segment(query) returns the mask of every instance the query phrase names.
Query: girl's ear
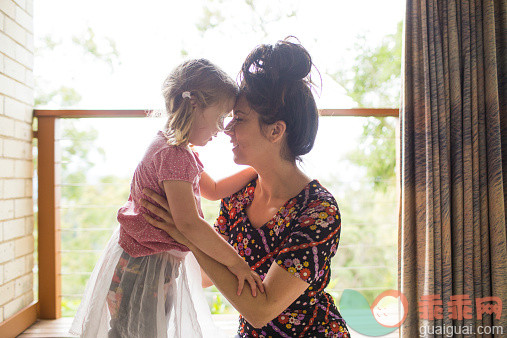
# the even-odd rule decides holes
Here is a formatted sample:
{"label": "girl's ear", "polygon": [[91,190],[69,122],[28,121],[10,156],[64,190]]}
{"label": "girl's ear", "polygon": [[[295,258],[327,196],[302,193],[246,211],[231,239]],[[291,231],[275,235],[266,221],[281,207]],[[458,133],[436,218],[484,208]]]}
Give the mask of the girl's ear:
{"label": "girl's ear", "polygon": [[281,141],[286,131],[286,124],[285,122],[280,120],[281,121],[277,121],[269,126],[268,133],[268,138],[271,142],[275,143]]}

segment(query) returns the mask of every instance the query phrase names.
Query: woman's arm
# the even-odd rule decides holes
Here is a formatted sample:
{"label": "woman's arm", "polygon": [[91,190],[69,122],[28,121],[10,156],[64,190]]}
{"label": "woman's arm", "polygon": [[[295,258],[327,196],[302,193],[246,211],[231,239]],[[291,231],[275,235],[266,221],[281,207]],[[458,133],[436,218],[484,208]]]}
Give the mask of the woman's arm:
{"label": "woman's arm", "polygon": [[[161,222],[156,220],[148,216],[146,218],[151,224],[165,231],[172,237],[179,242],[188,246],[192,251],[201,267],[215,285],[220,291],[229,301],[245,318],[249,323],[256,327],[261,327],[277,316],[298,298],[307,288],[309,284],[291,274],[276,264],[272,264],[262,284],[265,292],[254,297],[248,293],[243,293],[238,296],[236,292],[236,277],[226,267],[207,255],[193,244],[174,226],[167,222],[170,218],[169,214],[164,210],[143,200],[142,205],[158,216],[167,221]],[[151,191],[145,190],[144,193],[157,202],[162,198]]]}
{"label": "woman's arm", "polygon": [[164,188],[166,193],[167,203],[170,209],[172,218],[177,229],[193,244],[198,247],[204,252],[226,266],[238,277],[237,292],[240,293],[243,287],[244,280],[247,280],[252,290],[252,294],[256,296],[256,284],[260,285],[262,291],[262,282],[257,274],[250,269],[248,265],[237,253],[234,248],[227,243],[206,221],[199,216],[193,192],[192,184],[186,181],[163,181]]}
{"label": "woman's arm", "polygon": [[288,307],[308,288],[309,284],[296,277],[276,264],[272,264],[263,282],[264,292],[254,297],[249,293],[245,292],[238,296],[236,292],[236,277],[223,265],[214,260],[196,247],[191,244],[190,248],[194,254],[199,264],[217,288],[251,325],[257,328],[262,327],[275,318],[284,310]]}
{"label": "woman's arm", "polygon": [[206,288],[210,287],[214,285],[210,278],[207,275],[201,267],[201,276],[202,282],[201,284],[202,288]]}
{"label": "woman's arm", "polygon": [[249,167],[240,172],[216,181],[204,171],[202,174],[200,180],[200,185],[201,195],[208,200],[218,200],[230,196],[245,186],[249,182],[255,178],[257,174],[253,168]]}

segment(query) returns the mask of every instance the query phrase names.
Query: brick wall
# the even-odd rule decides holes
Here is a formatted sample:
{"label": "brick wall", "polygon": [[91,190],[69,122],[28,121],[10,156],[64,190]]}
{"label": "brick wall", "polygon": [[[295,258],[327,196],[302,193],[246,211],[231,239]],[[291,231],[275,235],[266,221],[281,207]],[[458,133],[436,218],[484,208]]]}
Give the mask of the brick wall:
{"label": "brick wall", "polygon": [[33,302],[33,275],[32,271],[34,263],[33,254],[34,249],[33,226],[32,178],[33,174],[32,153],[33,68],[33,0],[0,0],[0,323]]}

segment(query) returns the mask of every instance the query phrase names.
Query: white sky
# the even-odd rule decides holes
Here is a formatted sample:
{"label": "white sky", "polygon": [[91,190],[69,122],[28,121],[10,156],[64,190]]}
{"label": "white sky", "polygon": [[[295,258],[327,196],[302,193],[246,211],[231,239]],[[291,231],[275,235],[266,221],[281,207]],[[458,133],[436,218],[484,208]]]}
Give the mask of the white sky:
{"label": "white sky", "polygon": [[[350,108],[355,104],[344,94],[344,90],[327,75],[350,63],[356,36],[362,33],[372,45],[378,44],[383,36],[394,33],[398,22],[404,18],[404,0],[369,0],[255,1],[264,19],[270,21],[279,14],[296,10],[297,16],[266,24],[267,36],[258,30],[257,20],[241,0],[218,0],[212,1],[196,0],[174,1],[146,0],[142,1],[122,0],[47,0],[34,2],[35,40],[47,35],[63,43],[53,51],[39,54],[35,60],[35,76],[46,79],[38,85],[56,89],[62,84],[76,89],[82,97],[79,109],[145,109],[161,107],[160,85],[171,69],[183,60],[180,52],[182,48],[188,51],[188,57],[206,57],[219,65],[235,78],[245,57],[257,44],[274,42],[288,35],[295,35],[309,51],[323,78],[322,95],[317,99],[319,108]],[[153,121],[140,123],[130,120],[106,119],[83,122],[100,130],[99,144],[107,150],[107,161],[96,165],[98,170],[113,171],[123,175],[131,175],[153,133],[161,125]],[[306,157],[306,169],[311,175],[327,177],[341,171],[351,171],[337,159],[350,148],[361,129],[361,121],[356,118],[328,118],[321,122],[316,146],[310,155]],[[92,27],[99,43],[109,37],[116,42],[120,64],[115,63],[112,69],[84,54],[70,42],[73,35],[82,36],[88,27]],[[230,157],[230,150],[227,137],[222,137],[208,145],[201,155],[209,171],[219,176],[234,170]],[[220,9],[225,21],[221,26],[202,35],[196,28],[196,23],[202,15],[204,5]],[[125,158],[121,148],[129,147],[129,158]]]}
{"label": "white sky", "polygon": [[[35,38],[49,34],[57,40],[63,41],[66,48],[66,53],[53,53],[50,59],[36,58],[36,74],[77,87],[83,99],[79,106],[86,107],[142,109],[160,105],[160,87],[163,80],[173,67],[183,60],[179,52],[183,48],[189,52],[189,57],[205,57],[215,62],[235,78],[243,60],[256,44],[271,43],[288,35],[295,35],[310,52],[323,77],[322,98],[319,103],[319,108],[349,108],[355,104],[343,94],[343,90],[324,74],[332,72],[346,62],[358,34],[365,34],[374,46],[382,37],[396,31],[396,24],[404,17],[403,0],[381,0],[254,1],[269,12],[265,19],[270,20],[269,14],[297,10],[297,16],[267,25],[269,36],[256,32],[252,22],[256,22],[242,0],[223,0],[222,11],[226,20],[220,29],[210,31],[202,37],[194,25],[201,16],[204,4],[217,6],[221,1],[187,0],[183,1],[81,0],[46,0],[35,2]],[[107,36],[115,41],[120,55],[121,65],[115,66],[113,73],[106,67],[83,57],[76,48],[69,47],[70,35],[83,35],[88,26],[93,28],[99,42]]]}

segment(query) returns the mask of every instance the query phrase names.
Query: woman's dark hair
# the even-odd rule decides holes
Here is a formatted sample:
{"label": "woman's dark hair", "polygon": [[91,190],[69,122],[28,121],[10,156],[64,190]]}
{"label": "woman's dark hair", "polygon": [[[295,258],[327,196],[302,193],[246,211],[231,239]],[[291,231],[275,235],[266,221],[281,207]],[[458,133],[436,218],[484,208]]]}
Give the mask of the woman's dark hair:
{"label": "woman's dark hair", "polygon": [[301,44],[289,42],[288,38],[279,41],[274,45],[264,44],[257,47],[249,54],[242,66],[240,74],[240,95],[244,95],[249,104],[260,116],[260,124],[271,124],[277,121],[284,121],[286,125],[287,139],[287,148],[284,152],[286,158],[293,161],[300,160],[300,156],[308,153],[313,147],[318,127],[318,111],[312,92],[312,85],[310,74],[313,65],[310,54]]}

